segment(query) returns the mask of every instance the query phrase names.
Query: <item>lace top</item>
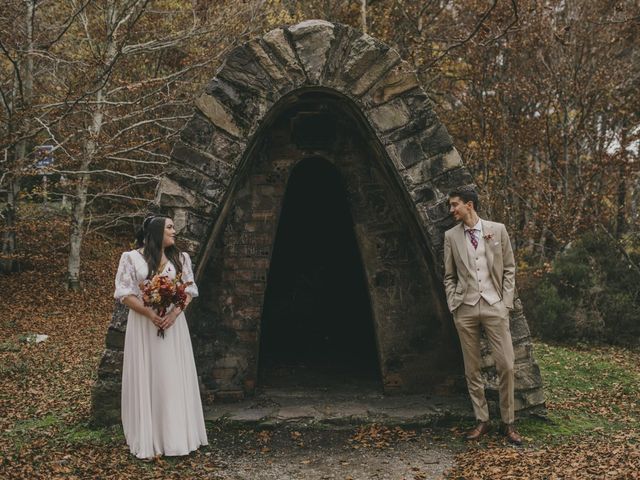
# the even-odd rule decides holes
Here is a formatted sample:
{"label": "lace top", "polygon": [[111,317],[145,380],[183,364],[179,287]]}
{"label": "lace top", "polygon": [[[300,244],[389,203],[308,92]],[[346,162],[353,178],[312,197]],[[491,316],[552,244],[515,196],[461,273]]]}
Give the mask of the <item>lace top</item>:
{"label": "lace top", "polygon": [[[132,294],[140,299],[141,293],[139,285],[146,279],[148,272],[148,267],[146,261],[140,252],[136,250],[122,253],[120,260],[116,276],[114,298],[119,301]],[[182,280],[186,282],[190,281],[194,282],[184,290],[193,297],[197,297],[199,293],[195,283],[192,265],[190,257],[186,252],[181,252],[182,268]],[[166,275],[173,279],[176,275],[176,270],[174,265],[169,261],[164,267],[161,274]]]}

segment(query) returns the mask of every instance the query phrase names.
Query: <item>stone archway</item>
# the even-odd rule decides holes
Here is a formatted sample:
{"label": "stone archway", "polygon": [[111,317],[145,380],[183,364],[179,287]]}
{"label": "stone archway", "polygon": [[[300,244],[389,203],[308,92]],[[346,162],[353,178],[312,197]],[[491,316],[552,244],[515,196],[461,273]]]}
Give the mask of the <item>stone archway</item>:
{"label": "stone archway", "polygon": [[[385,391],[450,391],[461,375],[458,348],[441,287],[443,232],[453,225],[447,206],[446,191],[473,181],[411,68],[393,49],[350,27],[313,19],[287,28],[278,28],[233,50],[196,104],[196,110],[173,149],[171,163],[157,188],[155,207],[171,214],[197,266],[196,275],[204,294],[190,318],[195,354],[204,393],[211,391],[219,398],[239,398],[255,389],[262,308],[276,227],[286,183],[294,163],[313,155],[332,160],[344,176],[370,295],[380,361],[380,370]],[[543,403],[542,385],[521,306],[518,301],[511,320],[516,357],[516,400],[518,410]],[[115,310],[94,396],[96,416],[108,417],[117,406],[113,398],[118,390],[124,310]],[[488,383],[492,386],[491,358],[487,355]]]}

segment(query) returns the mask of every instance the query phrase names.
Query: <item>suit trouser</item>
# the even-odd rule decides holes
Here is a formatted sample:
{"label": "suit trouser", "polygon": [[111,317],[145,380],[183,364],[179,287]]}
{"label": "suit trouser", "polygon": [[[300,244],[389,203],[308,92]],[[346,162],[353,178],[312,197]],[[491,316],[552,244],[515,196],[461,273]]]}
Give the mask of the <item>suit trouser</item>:
{"label": "suit trouser", "polygon": [[485,395],[483,378],[481,372],[480,326],[483,326],[490,345],[498,374],[499,384],[499,396],[501,417],[503,422],[509,424],[514,422],[514,354],[509,324],[509,312],[502,300],[490,306],[482,297],[474,306],[463,304],[454,311],[454,320],[461,344],[464,362],[467,385],[476,418],[480,421],[489,421],[489,413]]}

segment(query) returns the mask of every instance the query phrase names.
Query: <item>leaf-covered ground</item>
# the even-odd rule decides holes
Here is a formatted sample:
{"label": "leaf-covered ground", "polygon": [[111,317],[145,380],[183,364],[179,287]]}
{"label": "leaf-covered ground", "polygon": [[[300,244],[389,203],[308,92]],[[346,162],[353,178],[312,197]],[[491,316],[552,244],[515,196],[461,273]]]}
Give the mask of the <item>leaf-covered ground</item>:
{"label": "leaf-covered ground", "polygon": [[507,478],[558,479],[635,479],[640,477],[640,352],[613,347],[601,348],[590,347],[570,348],[536,343],[536,355],[541,368],[546,389],[548,416],[546,421],[530,419],[520,422],[520,430],[526,437],[526,445],[520,449],[507,446],[495,436],[473,446],[456,457],[456,466],[448,471],[449,477],[471,479]]}
{"label": "leaf-covered ground", "polygon": [[[0,322],[0,478],[353,478],[425,479],[441,476],[470,479],[493,478],[615,478],[640,479],[640,352],[608,347],[565,347],[536,343],[536,353],[545,380],[549,411],[548,420],[531,419],[519,423],[527,442],[523,448],[509,447],[496,432],[476,445],[468,446],[460,439],[467,425],[454,425],[436,430],[414,430],[369,426],[348,431],[242,430],[214,424],[208,425],[211,445],[189,456],[142,462],[130,456],[119,427],[94,429],[89,426],[91,392],[112,308],[112,285],[119,254],[128,244],[93,235],[86,241],[83,253],[84,291],[72,293],[64,288],[67,225],[54,214],[30,218],[24,211],[19,233],[23,252],[23,272],[0,278],[3,306]],[[48,340],[37,344],[27,341],[28,334],[48,334]]]}

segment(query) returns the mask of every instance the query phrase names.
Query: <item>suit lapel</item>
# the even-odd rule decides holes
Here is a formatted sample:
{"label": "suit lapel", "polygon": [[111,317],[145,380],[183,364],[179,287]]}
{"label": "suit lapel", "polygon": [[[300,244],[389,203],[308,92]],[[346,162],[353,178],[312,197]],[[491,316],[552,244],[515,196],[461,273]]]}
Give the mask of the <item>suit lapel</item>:
{"label": "suit lapel", "polygon": [[492,226],[485,221],[481,219],[482,227],[482,233],[485,249],[485,253],[487,260],[488,268],[493,272],[494,256],[492,245],[493,243],[493,239],[487,239],[487,237],[493,237],[494,234]]}
{"label": "suit lapel", "polygon": [[471,270],[468,256],[469,255],[468,250],[466,243],[464,228],[462,222],[458,227],[458,228],[454,237],[455,239],[459,254],[463,262],[469,271]]}
{"label": "suit lapel", "polygon": [[[482,224],[483,234],[485,245],[485,253],[487,261],[487,266],[497,289],[501,288],[498,280],[500,276],[499,273],[495,269],[494,255],[493,244],[496,240],[495,239],[495,233],[494,229],[492,225],[483,220],[482,219]],[[491,237],[490,239],[486,239],[487,236]]]}

